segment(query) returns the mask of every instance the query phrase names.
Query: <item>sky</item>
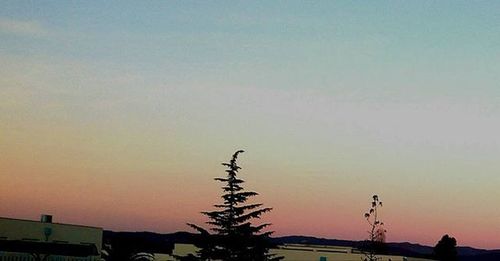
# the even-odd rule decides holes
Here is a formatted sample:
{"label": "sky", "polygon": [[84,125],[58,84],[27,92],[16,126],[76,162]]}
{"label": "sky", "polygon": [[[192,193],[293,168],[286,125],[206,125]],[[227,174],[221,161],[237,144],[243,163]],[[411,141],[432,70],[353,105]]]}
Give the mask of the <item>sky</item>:
{"label": "sky", "polygon": [[405,241],[434,245],[445,233],[456,237],[459,244],[489,249],[500,248],[500,207],[500,164],[500,2],[494,1],[65,1],[0,1],[0,216],[37,220],[41,213],[53,214],[56,222],[86,224],[121,231],[153,231],[163,233],[189,229],[187,222],[201,224],[207,219],[199,212],[213,209],[211,205],[220,202],[220,187],[213,178],[225,174],[220,163],[229,160],[234,150],[245,149],[239,160],[246,189],[260,192],[256,200],[274,209],[261,220],[271,222],[276,235],[300,235],[359,240],[366,238],[368,226],[363,217],[374,193],[385,203],[379,214],[386,226],[388,241]]}

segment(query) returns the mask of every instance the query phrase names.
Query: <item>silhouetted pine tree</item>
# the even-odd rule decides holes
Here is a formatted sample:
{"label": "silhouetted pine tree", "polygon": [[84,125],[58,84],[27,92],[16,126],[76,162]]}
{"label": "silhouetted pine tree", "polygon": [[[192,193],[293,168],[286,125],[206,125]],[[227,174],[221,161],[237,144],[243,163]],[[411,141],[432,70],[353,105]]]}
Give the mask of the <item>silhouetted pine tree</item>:
{"label": "silhouetted pine tree", "polygon": [[237,164],[237,157],[244,150],[238,150],[233,155],[229,163],[221,163],[227,167],[227,176],[214,179],[223,183],[223,203],[214,205],[217,211],[201,212],[209,218],[207,224],[211,225],[213,234],[199,226],[192,224],[187,224],[200,232],[199,238],[195,245],[201,249],[198,252],[198,259],[203,260],[246,261],[282,260],[282,257],[278,257],[268,253],[270,246],[269,236],[274,232],[262,232],[262,230],[271,224],[252,225],[252,219],[259,219],[261,215],[272,210],[272,208],[264,208],[262,204],[244,204],[249,198],[259,194],[255,192],[247,191],[240,185],[245,182],[237,177],[237,173],[241,169]]}

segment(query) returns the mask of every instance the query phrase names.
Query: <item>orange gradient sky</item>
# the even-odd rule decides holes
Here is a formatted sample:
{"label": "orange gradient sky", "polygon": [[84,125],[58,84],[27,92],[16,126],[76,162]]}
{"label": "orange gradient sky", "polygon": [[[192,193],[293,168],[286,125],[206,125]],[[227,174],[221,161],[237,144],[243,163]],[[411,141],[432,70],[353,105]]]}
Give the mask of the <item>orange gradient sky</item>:
{"label": "orange gradient sky", "polygon": [[101,6],[91,3],[53,3],[41,6],[31,2],[16,1],[6,3],[0,15],[0,216],[35,219],[42,213],[53,214],[57,222],[93,225],[113,230],[171,232],[188,229],[186,222],[202,224],[205,220],[200,213],[219,201],[220,185],[211,178],[225,174],[222,165],[238,148],[247,151],[239,157],[246,188],[260,193],[256,200],[275,209],[263,219],[272,222],[277,235],[309,235],[332,238],[361,240],[367,237],[364,214],[374,193],[385,203],[380,215],[388,231],[388,241],[405,241],[434,245],[445,233],[456,237],[460,245],[500,249],[499,166],[500,144],[500,68],[498,4],[486,3],[482,6],[462,2],[450,7],[440,2],[376,4],[359,6],[350,2],[211,3],[173,2],[137,5],[131,2]]}

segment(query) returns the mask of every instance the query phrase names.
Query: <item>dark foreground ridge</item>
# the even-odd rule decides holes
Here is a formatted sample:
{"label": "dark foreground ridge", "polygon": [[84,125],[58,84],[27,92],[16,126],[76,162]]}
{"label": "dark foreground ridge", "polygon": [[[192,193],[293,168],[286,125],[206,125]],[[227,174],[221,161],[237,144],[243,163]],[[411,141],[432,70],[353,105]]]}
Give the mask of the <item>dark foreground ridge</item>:
{"label": "dark foreground ridge", "polygon": [[[186,232],[178,232],[167,234],[162,234],[150,232],[122,232],[104,231],[103,240],[104,244],[118,244],[124,241],[128,245],[134,242],[140,243],[133,245],[143,247],[143,251],[147,252],[164,253],[168,253],[175,243],[193,244],[197,234]],[[363,244],[363,241],[357,241],[330,239],[320,238],[308,236],[285,236],[271,238],[274,244],[300,244],[323,245],[328,245],[352,247],[358,247]],[[433,246],[428,246],[406,242],[400,243],[387,243],[388,249],[388,254],[412,257],[431,258],[433,251]],[[468,247],[457,247],[459,258],[460,261],[496,261],[500,260],[500,249],[496,250],[487,250]]]}

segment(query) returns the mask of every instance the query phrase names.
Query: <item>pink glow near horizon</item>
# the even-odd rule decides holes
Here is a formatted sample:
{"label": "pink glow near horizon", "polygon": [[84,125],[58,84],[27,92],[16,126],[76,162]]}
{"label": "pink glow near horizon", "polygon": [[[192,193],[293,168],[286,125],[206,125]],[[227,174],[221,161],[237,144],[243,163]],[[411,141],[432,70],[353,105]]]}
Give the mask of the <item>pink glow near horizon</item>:
{"label": "pink glow near horizon", "polygon": [[[145,175],[130,176],[119,184],[104,178],[92,177],[60,178],[64,171],[51,171],[53,178],[42,175],[39,168],[24,167],[20,165],[9,168],[2,168],[2,172],[11,172],[13,168],[19,170],[15,178],[0,178],[5,189],[1,192],[2,202],[9,203],[0,205],[0,212],[4,216],[17,218],[38,219],[40,213],[49,213],[55,215],[55,221],[100,226],[106,229],[121,231],[151,231],[163,233],[178,231],[189,231],[186,222],[202,223],[207,220],[198,212],[211,209],[211,205],[219,201],[218,184],[207,175],[203,180],[182,175],[174,177],[151,175],[149,180]],[[282,195],[284,188],[275,188],[265,183],[256,199],[275,209],[260,222],[272,222],[275,236],[294,235],[306,235],[329,238],[359,240],[366,238],[367,225],[362,215],[369,202],[366,198],[352,196],[351,202],[335,198],[336,192],[314,191],[305,190],[296,194]],[[380,195],[385,204],[380,216],[384,221],[388,230],[388,241],[400,242],[405,241],[433,245],[446,233],[456,237],[461,245],[494,249],[498,246],[496,231],[488,229],[497,224],[487,222],[475,227],[466,226],[467,216],[460,217],[446,216],[446,213],[417,213],[409,208],[408,213],[400,213],[402,208],[396,206],[400,199]],[[258,187],[243,170],[241,175],[249,181],[247,187]],[[173,182],[179,182],[185,186],[167,186]]]}

